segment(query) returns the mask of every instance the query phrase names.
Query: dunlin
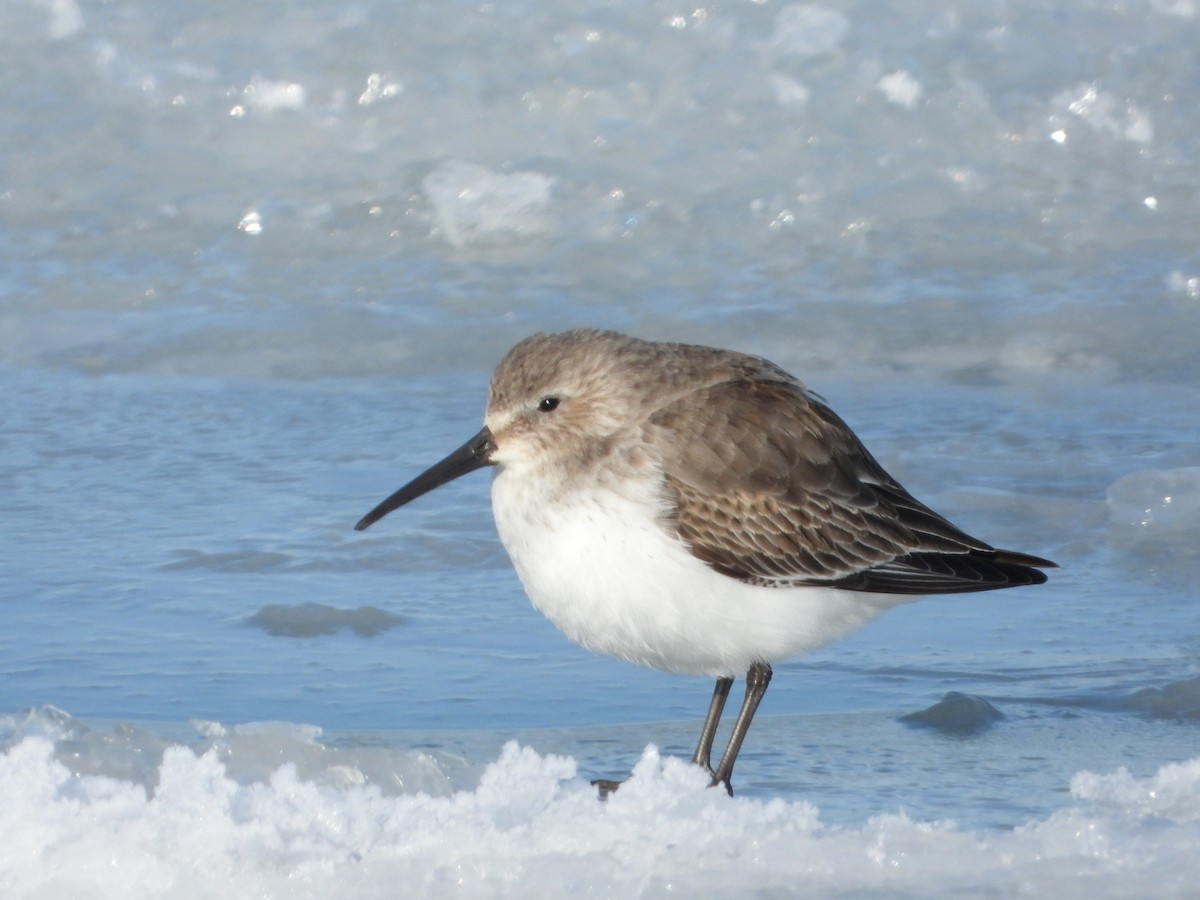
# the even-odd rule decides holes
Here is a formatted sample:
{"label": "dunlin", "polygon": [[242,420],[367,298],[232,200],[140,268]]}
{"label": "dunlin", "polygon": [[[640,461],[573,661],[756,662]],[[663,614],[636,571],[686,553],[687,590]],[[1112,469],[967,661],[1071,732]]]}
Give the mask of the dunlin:
{"label": "dunlin", "polygon": [[[763,358],[708,347],[648,342],[607,331],[577,330],[529,337],[507,353],[492,377],[483,429],[457,450],[387,498],[355,525],[360,530],[432,489],[473,470],[493,465],[492,500],[496,529],[534,606],[570,638],[591,651],[670,672],[712,676],[717,682],[693,760],[729,791],[735,760],[772,675],[771,665],[853,632],[884,610],[922,595],[988,590],[1043,583],[1052,561],[1001,549],[970,536],[917,500],[883,469],[843,421],[799,380]],[[734,677],[745,672],[746,694],[719,765],[711,765],[712,744]],[[599,781],[602,792],[615,788],[615,782]]]}

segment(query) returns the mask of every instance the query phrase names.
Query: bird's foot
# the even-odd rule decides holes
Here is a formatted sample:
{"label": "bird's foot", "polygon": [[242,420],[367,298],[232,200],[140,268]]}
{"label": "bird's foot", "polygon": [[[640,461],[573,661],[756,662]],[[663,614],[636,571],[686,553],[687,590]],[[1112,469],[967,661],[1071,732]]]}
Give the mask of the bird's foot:
{"label": "bird's foot", "polygon": [[[598,789],[599,800],[605,800],[622,785],[623,781],[604,779],[593,779],[589,783]],[[711,777],[709,788],[722,786],[729,796],[733,797],[733,790],[728,776],[723,777],[719,775],[710,767],[704,767]]]}
{"label": "bird's foot", "polygon": [[594,779],[589,783],[598,789],[599,795],[599,799],[603,801],[607,799],[609,795],[615,792],[623,782],[606,779]]}
{"label": "bird's foot", "polygon": [[710,777],[710,788],[722,785],[729,796],[733,796],[733,792],[729,775],[721,775],[712,767],[710,762],[693,760],[694,764],[703,769]]}
{"label": "bird's foot", "polygon": [[719,785],[723,786],[727,794],[732,797],[734,793],[729,778],[727,777],[722,778],[710,769],[708,773],[712,776],[709,787],[712,788]]}

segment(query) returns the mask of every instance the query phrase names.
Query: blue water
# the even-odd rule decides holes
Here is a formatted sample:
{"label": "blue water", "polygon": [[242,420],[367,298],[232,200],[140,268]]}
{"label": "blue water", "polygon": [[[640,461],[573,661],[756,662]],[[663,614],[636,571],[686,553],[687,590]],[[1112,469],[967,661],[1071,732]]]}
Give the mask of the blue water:
{"label": "blue water", "polygon": [[[652,742],[668,757],[689,757],[712,685],[596,658],[569,643],[531,608],[493,532],[485,473],[446,487],[360,534],[351,526],[380,499],[479,429],[490,370],[511,344],[532,331],[591,325],[760,353],[807,380],[914,494],[987,542],[1052,558],[1062,566],[1039,588],[923,601],[894,610],[843,642],[780,666],[737,767],[738,796],[813,806],[869,854],[874,817],[904,810],[919,822],[946,818],[987,834],[1032,820],[1049,835],[1093,796],[1067,787],[1080,770],[1145,778],[1198,754],[1200,714],[1200,273],[1194,3],[953,6],[945,3],[565,6],[371,3],[251,8],[55,0],[0,8],[0,126],[9,144],[0,169],[0,397],[0,738],[18,785],[55,780],[24,738],[48,733],[64,766],[153,786],[164,747],[225,748],[229,777],[334,756],[387,793],[418,752],[452,789],[473,793],[486,766],[541,784],[498,749],[514,736],[538,754],[567,753],[584,776],[623,776]],[[904,724],[951,691],[987,700],[1002,718]],[[1100,793],[1133,817],[1107,833],[1118,853],[1149,839],[1120,779]],[[935,882],[1003,893],[1002,875],[956,883],[947,862],[926,868]],[[531,842],[530,871],[555,884],[554,842]],[[862,890],[852,852],[840,859],[830,892]],[[1167,812],[1179,826],[1160,847],[1193,847],[1189,813]],[[264,881],[229,879],[243,893],[275,894],[283,863]],[[80,838],[120,857],[101,817]],[[499,858],[480,864],[480,883],[502,895]],[[43,866],[90,873],[85,852]],[[1200,797],[1164,775],[1157,796]],[[663,846],[691,813],[664,813]],[[452,839],[433,862],[457,872]],[[956,831],[932,855],[957,859]],[[1112,890],[1142,883],[1133,865]],[[1028,859],[1063,849],[1048,837]],[[14,816],[52,807],[36,796]],[[371,802],[337,795],[364,816]]]}
{"label": "blue water", "polygon": [[[398,379],[220,380],[9,369],[7,395],[21,398],[8,421],[5,589],[10,605],[4,639],[3,707],[52,703],[84,716],[168,721],[197,717],[221,720],[300,719],[332,728],[531,728],[688,718],[700,712],[707,689],[702,680],[668,677],[592,657],[569,644],[530,608],[493,532],[485,473],[448,487],[367,534],[350,531],[358,516],[400,482],[459,443],[478,426],[486,373],[478,371]],[[1189,391],[1160,391],[1161,421],[1155,434],[1110,427],[1112,413],[1078,405],[1082,391],[1040,399],[992,388],[845,384],[838,405],[915,492],[998,544],[1038,550],[1065,567],[1040,590],[930,600],[895,611],[849,640],[784,668],[763,714],[916,707],[952,688],[1025,699],[1055,695],[1114,694],[1188,675],[1200,610],[1180,578],[1112,552],[1102,491],[1128,468],[1177,468],[1192,453],[1194,433],[1169,437],[1165,425],[1191,412]],[[375,606],[398,620],[376,635],[272,636],[249,621],[262,607],[304,604],[347,610]],[[913,430],[914,409],[937,400]]]}

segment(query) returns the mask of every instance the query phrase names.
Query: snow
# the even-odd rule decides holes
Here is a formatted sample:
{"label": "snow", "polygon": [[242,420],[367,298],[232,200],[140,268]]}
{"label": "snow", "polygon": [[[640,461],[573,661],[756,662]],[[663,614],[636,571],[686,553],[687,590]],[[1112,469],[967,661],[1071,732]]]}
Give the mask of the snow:
{"label": "snow", "polygon": [[152,787],[101,775],[75,775],[55,757],[51,740],[29,736],[0,756],[0,881],[10,896],[177,897],[390,897],[399,889],[407,896],[551,897],[581,891],[593,896],[710,896],[784,895],[953,897],[980,893],[1070,897],[1129,897],[1153,883],[1155,897],[1189,897],[1200,874],[1194,849],[1200,836],[1200,759],[1163,767],[1151,777],[1081,772],[1072,781],[1068,808],[1008,832],[972,832],[949,822],[921,822],[899,813],[877,815],[857,828],[828,827],[810,802],[735,798],[706,788],[706,776],[683,760],[663,758],[649,745],[626,783],[605,802],[577,775],[574,761],[509,743],[472,786],[444,796],[418,791],[388,796],[375,787],[302,778],[290,761],[260,779],[234,779],[215,748],[199,754],[178,744],[165,747]]}

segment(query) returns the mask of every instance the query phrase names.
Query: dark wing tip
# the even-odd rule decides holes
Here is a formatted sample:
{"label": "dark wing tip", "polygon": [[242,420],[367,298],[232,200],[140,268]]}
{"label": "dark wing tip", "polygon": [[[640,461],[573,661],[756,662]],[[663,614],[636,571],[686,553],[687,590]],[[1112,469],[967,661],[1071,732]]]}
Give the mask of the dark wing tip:
{"label": "dark wing tip", "polygon": [[858,591],[919,595],[975,592],[1044,584],[1049,578],[1040,568],[1058,568],[1055,564],[1037,557],[1006,551],[974,551],[962,554],[917,551],[901,556],[887,563],[872,567],[833,582],[831,586]]}
{"label": "dark wing tip", "polygon": [[998,563],[1009,564],[1039,569],[1046,568],[1055,569],[1059,568],[1058,564],[1047,559],[1028,554],[1005,550],[994,550],[994,560]]}

